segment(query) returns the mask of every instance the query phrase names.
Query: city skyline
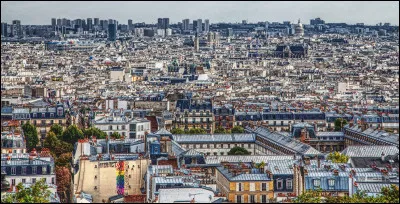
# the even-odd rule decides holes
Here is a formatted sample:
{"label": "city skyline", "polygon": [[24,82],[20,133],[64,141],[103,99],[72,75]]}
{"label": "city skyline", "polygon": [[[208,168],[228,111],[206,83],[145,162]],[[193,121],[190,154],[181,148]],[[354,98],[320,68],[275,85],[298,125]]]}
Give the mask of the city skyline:
{"label": "city skyline", "polygon": [[[210,19],[210,23],[228,22],[233,23],[240,22],[245,19],[250,23],[254,23],[262,21],[276,22],[289,21],[295,24],[299,18],[304,24],[308,24],[310,19],[319,17],[329,23],[347,23],[351,24],[360,23],[364,23],[368,25],[374,25],[380,23],[390,23],[393,25],[399,25],[399,17],[398,2],[369,2],[366,4],[363,2],[207,2],[207,5],[203,2],[96,2],[96,9],[93,9],[93,2],[79,2],[79,6],[74,2],[2,2],[2,12],[1,17],[3,22],[9,23],[16,19],[21,20],[21,24],[26,25],[49,25],[51,22],[51,18],[67,18],[71,19],[82,18],[94,18],[107,19],[112,18],[123,24],[127,24],[128,19],[132,19],[134,23],[144,22],[148,24],[156,24],[158,18],[163,17],[169,18],[172,25],[185,19]],[[198,12],[195,15],[190,8],[196,8]],[[168,10],[162,9],[167,6]],[[28,15],[26,9],[30,11]],[[62,14],[67,12],[69,15]],[[325,12],[329,9],[329,13]],[[340,11],[341,15],[337,15]]]}

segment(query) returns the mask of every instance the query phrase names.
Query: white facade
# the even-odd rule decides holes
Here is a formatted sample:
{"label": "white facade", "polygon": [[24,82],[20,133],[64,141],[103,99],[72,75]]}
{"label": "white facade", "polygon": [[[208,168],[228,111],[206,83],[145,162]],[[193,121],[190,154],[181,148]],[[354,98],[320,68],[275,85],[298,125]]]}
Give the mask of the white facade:
{"label": "white facade", "polygon": [[120,81],[124,80],[124,69],[120,70],[111,70],[110,73],[110,80],[113,81]]}
{"label": "white facade", "polygon": [[132,119],[117,117],[106,117],[100,119],[93,122],[93,125],[103,131],[108,135],[110,136],[115,132],[119,133],[122,137],[133,139],[137,139],[144,138],[146,132],[150,133],[150,121],[149,121],[145,119]]}

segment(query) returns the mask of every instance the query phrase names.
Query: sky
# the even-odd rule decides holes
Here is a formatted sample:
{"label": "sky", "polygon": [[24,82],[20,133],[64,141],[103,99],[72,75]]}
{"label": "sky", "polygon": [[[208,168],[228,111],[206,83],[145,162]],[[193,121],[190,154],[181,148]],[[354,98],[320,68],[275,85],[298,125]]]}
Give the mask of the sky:
{"label": "sky", "polygon": [[263,21],[276,22],[290,21],[295,24],[300,18],[302,23],[309,24],[310,20],[314,18],[319,17],[327,23],[347,23],[351,24],[360,23],[364,23],[370,25],[374,25],[387,22],[393,25],[399,25],[399,1],[342,1],[303,1],[299,2],[287,1],[263,1],[237,1],[227,2],[218,1],[214,2],[188,1],[183,2],[171,1],[167,2],[147,1],[143,2],[113,1],[102,1],[96,2],[90,1],[64,1],[60,2],[52,1],[16,1],[12,2],[8,1],[1,1],[1,22],[11,23],[12,20],[21,20],[21,25],[51,25],[51,18],[85,19],[88,18],[113,19],[117,20],[121,24],[127,24],[128,19],[132,19],[134,23],[144,22],[147,23],[156,23],[158,18],[170,17],[170,24],[180,22],[187,17],[191,22],[195,19],[209,19],[210,23],[229,22],[234,23],[246,20],[250,23],[254,23]]}

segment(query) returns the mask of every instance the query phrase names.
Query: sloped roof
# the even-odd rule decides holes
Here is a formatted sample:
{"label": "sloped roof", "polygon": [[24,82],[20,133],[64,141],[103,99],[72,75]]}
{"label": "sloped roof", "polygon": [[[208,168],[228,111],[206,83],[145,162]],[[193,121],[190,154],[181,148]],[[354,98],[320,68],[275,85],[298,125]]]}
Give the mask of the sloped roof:
{"label": "sloped roof", "polygon": [[399,153],[399,149],[395,146],[383,146],[376,145],[372,146],[349,146],[341,152],[344,154],[350,157],[381,157],[382,152],[386,154],[384,155],[395,155]]}

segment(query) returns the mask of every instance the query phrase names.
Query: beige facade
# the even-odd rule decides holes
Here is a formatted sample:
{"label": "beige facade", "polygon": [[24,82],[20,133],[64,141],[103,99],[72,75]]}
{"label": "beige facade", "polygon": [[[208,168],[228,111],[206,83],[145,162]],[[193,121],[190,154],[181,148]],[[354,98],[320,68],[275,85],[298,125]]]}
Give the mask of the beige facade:
{"label": "beige facade", "polygon": [[[74,175],[74,194],[78,193],[83,192],[91,194],[93,197],[93,203],[101,203],[103,199],[106,200],[111,196],[117,195],[117,180],[116,182],[117,172],[116,165],[118,161],[117,160],[103,161],[93,161],[82,159],[80,161],[79,171]],[[126,164],[124,180],[125,184],[125,195],[136,195],[141,194],[140,188],[144,186],[144,182],[143,178],[145,174],[149,164],[151,164],[151,161],[146,159],[140,159],[136,160],[129,160],[125,161]]]}

